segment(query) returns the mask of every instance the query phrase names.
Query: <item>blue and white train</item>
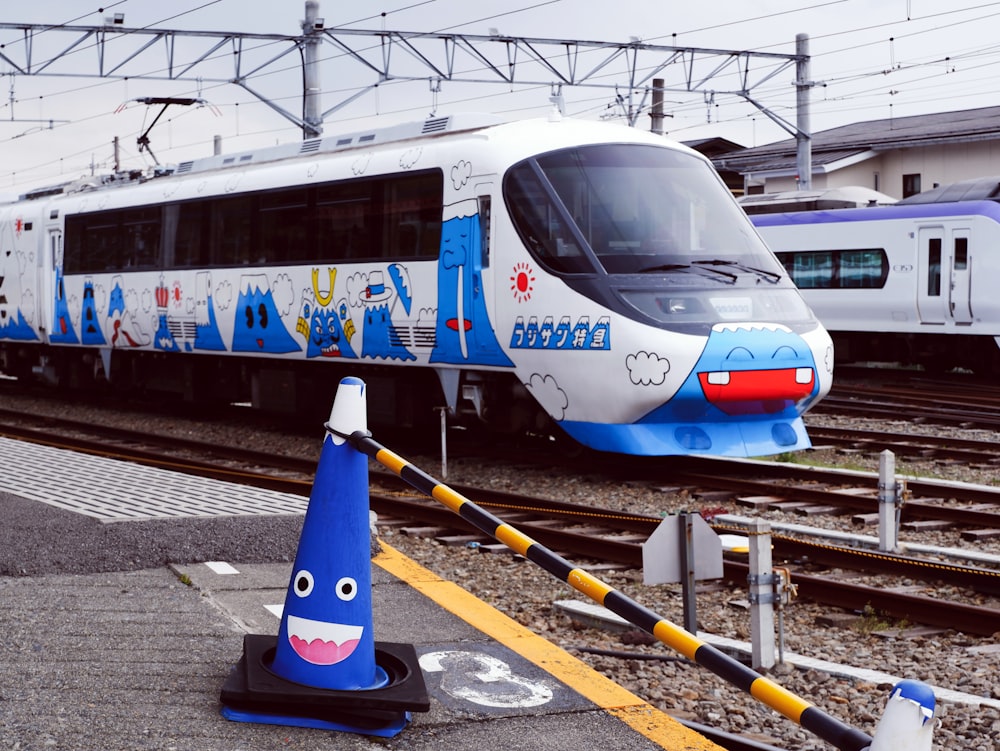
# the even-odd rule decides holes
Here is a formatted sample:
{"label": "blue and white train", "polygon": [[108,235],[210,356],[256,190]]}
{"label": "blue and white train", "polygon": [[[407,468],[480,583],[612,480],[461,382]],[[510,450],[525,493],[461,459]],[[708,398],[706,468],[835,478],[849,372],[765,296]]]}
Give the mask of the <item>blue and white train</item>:
{"label": "blue and white train", "polygon": [[829,391],[833,368],[830,338],[703,156],[659,137],[620,126],[558,118],[502,124],[493,118],[451,117],[182,163],[153,175],[117,175],[36,191],[0,208],[0,365],[10,374],[71,386],[108,382],[116,388],[175,393],[189,400],[246,400],[268,410],[324,409],[342,375],[359,375],[369,384],[369,419],[407,424],[432,416],[434,406],[446,406],[454,420],[478,418],[498,430],[564,432],[588,448],[630,454],[767,455],[809,446],[800,415]]}
{"label": "blue and white train", "polygon": [[1000,301],[995,280],[1000,279],[1000,179],[988,178],[953,184],[904,199],[890,206],[848,209],[756,214],[751,219],[833,337],[839,362],[877,361],[921,365],[939,373],[958,366],[980,373],[1000,373]]}

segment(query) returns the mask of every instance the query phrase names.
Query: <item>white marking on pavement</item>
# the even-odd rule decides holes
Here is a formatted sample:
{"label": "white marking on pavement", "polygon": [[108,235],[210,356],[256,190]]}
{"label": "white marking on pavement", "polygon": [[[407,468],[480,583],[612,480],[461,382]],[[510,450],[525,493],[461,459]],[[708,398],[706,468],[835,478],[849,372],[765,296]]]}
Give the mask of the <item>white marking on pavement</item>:
{"label": "white marking on pavement", "polygon": [[228,563],[223,561],[210,561],[203,564],[208,567],[215,573],[219,575],[231,575],[240,574],[239,570]]}

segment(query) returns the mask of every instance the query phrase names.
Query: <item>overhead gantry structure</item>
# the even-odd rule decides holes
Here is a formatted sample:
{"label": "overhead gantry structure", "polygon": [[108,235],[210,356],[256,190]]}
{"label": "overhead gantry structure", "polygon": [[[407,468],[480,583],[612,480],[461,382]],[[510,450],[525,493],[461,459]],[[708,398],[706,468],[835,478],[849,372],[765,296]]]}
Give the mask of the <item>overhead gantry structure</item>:
{"label": "overhead gantry structure", "polygon": [[[322,135],[325,120],[351,103],[391,82],[427,82],[435,93],[443,82],[504,85],[509,88],[549,87],[552,100],[561,104],[565,86],[608,90],[630,125],[636,125],[642,113],[651,113],[654,95],[669,92],[687,96],[701,95],[708,106],[722,96],[746,100],[799,141],[800,186],[809,173],[809,135],[808,120],[809,61],[807,37],[798,35],[795,54],[649,44],[638,38],[617,42],[508,36],[491,29],[488,35],[329,28],[318,14],[319,2],[307,0],[300,35],[126,27],[123,14],[116,14],[97,26],[0,23],[0,32],[17,32],[19,39],[0,44],[0,62],[8,67],[7,75],[195,82],[199,88],[207,84],[235,84],[301,129],[305,139]],[[755,92],[790,71],[797,92],[796,123],[790,122],[762,104]],[[280,103],[286,92],[267,94],[268,78],[291,67],[301,70],[301,113],[294,112]],[[346,90],[338,88],[339,101],[324,110],[321,99],[335,94],[319,85],[321,80],[358,81]]]}

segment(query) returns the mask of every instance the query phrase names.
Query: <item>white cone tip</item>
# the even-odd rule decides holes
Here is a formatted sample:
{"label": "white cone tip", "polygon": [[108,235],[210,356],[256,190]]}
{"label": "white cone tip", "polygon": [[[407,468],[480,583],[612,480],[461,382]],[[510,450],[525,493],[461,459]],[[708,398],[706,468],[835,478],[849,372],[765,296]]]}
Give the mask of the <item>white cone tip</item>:
{"label": "white cone tip", "polygon": [[346,377],[340,382],[331,411],[328,424],[332,431],[331,436],[338,445],[346,440],[337,434],[350,435],[357,431],[367,431],[367,419],[366,388],[365,384],[361,379],[354,377]]}

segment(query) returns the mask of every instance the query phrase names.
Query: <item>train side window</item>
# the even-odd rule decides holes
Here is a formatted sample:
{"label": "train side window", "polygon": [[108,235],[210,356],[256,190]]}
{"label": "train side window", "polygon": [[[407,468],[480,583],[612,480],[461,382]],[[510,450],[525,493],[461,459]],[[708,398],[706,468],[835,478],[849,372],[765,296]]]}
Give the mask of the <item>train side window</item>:
{"label": "train side window", "polygon": [[254,249],[252,226],[255,213],[251,196],[238,196],[215,201],[212,206],[212,261],[220,265],[247,265],[266,262],[266,248]]}
{"label": "train side window", "polygon": [[854,250],[800,251],[780,252],[776,254],[794,283],[801,289],[865,288],[873,289],[883,288],[888,278],[888,259],[884,249],[860,249]]}
{"label": "train side window", "polygon": [[121,231],[122,255],[115,267],[129,269],[148,268],[159,265],[159,256],[161,232],[161,208],[156,206],[124,210],[120,212],[121,222]]}
{"label": "train side window", "polygon": [[117,212],[107,212],[96,216],[85,224],[83,235],[83,262],[81,270],[87,272],[113,270],[120,266],[122,254],[122,245]]}
{"label": "train side window", "polygon": [[843,288],[880,288],[884,286],[888,273],[888,263],[886,255],[882,250],[843,250],[838,253],[839,267],[838,272],[839,286]]}
{"label": "train side window", "polygon": [[318,250],[320,256],[330,260],[363,258],[372,256],[370,232],[372,194],[372,181],[365,180],[323,185],[318,188],[314,216],[319,245]]}
{"label": "train side window", "polygon": [[[206,266],[210,264],[209,251],[209,236],[210,214],[207,203],[203,201],[194,201],[177,205],[177,224],[173,248],[173,266],[184,267]],[[173,207],[168,207],[167,215],[168,221]]]}
{"label": "train side window", "polygon": [[941,260],[942,242],[940,238],[930,238],[928,244],[928,265],[927,288],[927,295],[931,297],[937,297],[941,295]]}
{"label": "train side window", "polygon": [[258,242],[261,253],[271,261],[289,262],[313,261],[316,255],[315,246],[315,234],[311,225],[308,190],[304,188],[275,191],[262,194],[260,198],[259,215],[259,233]]}
{"label": "train side window", "polygon": [[441,239],[440,229],[442,206],[443,176],[439,171],[425,173],[388,178],[385,182],[382,218],[383,236],[379,256],[408,259],[437,257]]}

